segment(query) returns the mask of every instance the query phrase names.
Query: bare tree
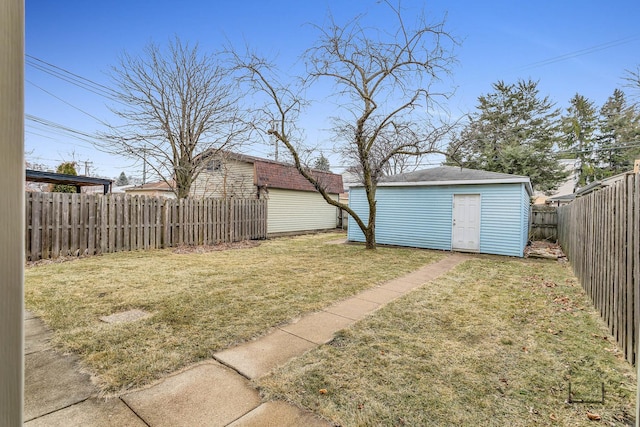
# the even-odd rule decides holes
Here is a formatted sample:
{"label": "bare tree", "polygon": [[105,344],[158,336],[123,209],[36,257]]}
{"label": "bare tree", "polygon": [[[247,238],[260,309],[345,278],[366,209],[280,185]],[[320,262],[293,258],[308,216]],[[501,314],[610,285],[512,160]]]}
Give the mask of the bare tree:
{"label": "bare tree", "polygon": [[638,65],[635,70],[625,70],[625,74],[623,78],[625,81],[625,86],[633,90],[634,91],[630,97],[635,100],[636,103],[640,102],[640,65]]}
{"label": "bare tree", "polygon": [[165,49],[153,43],[149,44],[138,57],[125,53],[121,56],[119,65],[112,68],[112,76],[119,89],[116,95],[119,104],[111,109],[124,122],[120,126],[111,126],[102,136],[105,142],[100,148],[106,151],[127,156],[141,161],[172,187],[180,199],[189,196],[192,183],[203,169],[198,163],[220,150],[229,150],[240,143],[240,136],[249,128],[241,116],[238,92],[228,70],[222,67],[214,55],[201,54],[197,45],[192,47],[176,38]]}
{"label": "bare tree", "polygon": [[[317,44],[308,50],[305,56],[307,71],[300,86],[282,84],[279,79],[282,75],[273,65],[254,53],[248,51],[246,55],[233,54],[238,66],[247,72],[246,79],[257,93],[263,95],[266,101],[261,122],[268,126],[266,133],[272,135],[288,149],[298,170],[317,189],[327,202],[348,212],[363,232],[368,249],[375,249],[376,191],[378,182],[388,164],[404,156],[420,156],[432,153],[443,153],[446,145],[442,138],[451,128],[430,112],[439,98],[446,98],[450,92],[434,89],[441,83],[441,76],[450,74],[454,59],[452,51],[457,42],[444,29],[444,21],[429,25],[421,14],[413,28],[407,26],[400,9],[388,1],[383,1],[390,14],[389,20],[396,23],[391,33],[365,26],[363,14],[345,25],[338,25],[331,16],[327,27],[318,27],[319,37]],[[333,82],[337,115],[333,120],[333,131],[338,148],[347,162],[356,165],[361,175],[369,207],[368,218],[363,218],[348,206],[330,198],[325,189],[300,159],[297,119],[301,110],[307,102],[303,96],[304,90],[324,81]]]}

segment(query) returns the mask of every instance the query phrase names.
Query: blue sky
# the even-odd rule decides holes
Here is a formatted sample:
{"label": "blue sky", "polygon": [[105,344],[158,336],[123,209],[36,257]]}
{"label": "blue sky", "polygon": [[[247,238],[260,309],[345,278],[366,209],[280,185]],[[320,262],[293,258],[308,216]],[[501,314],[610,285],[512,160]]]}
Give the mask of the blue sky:
{"label": "blue sky", "polygon": [[[84,161],[91,162],[91,173],[113,178],[123,171],[130,175],[140,175],[140,168],[131,166],[131,161],[96,151],[89,142],[75,138],[68,132],[35,122],[29,118],[43,119],[90,135],[101,128],[99,120],[109,121],[113,119],[107,107],[109,100],[54,77],[33,66],[41,60],[109,87],[114,87],[107,74],[123,51],[136,55],[151,41],[163,44],[176,35],[183,41],[198,42],[202,50],[217,51],[228,41],[237,46],[248,45],[277,62],[284,69],[297,71],[299,57],[317,38],[317,31],[309,23],[323,25],[329,10],[339,24],[361,13],[367,13],[370,24],[383,26],[389,19],[388,10],[376,0],[254,1],[111,1],[107,2],[26,0],[26,54],[31,56],[26,66],[25,100],[27,119],[25,146],[27,160],[53,167],[64,160],[79,160],[79,173],[84,173]],[[455,89],[455,94],[447,103],[448,110],[454,116],[473,111],[478,96],[488,93],[495,81],[515,82],[518,78],[539,80],[539,89],[564,110],[573,95],[578,92],[601,105],[616,87],[622,87],[624,71],[640,65],[640,27],[636,24],[640,13],[640,1],[633,0],[565,2],[541,0],[533,2],[505,1],[405,1],[401,4],[409,18],[424,9],[429,20],[436,22],[446,16],[445,29],[462,42],[456,49],[457,63],[445,83]],[[323,145],[335,172],[342,160],[331,153],[325,116],[303,123],[306,136],[313,144]],[[269,147],[255,145],[248,154],[267,157]],[[328,109],[318,108],[321,117]]]}

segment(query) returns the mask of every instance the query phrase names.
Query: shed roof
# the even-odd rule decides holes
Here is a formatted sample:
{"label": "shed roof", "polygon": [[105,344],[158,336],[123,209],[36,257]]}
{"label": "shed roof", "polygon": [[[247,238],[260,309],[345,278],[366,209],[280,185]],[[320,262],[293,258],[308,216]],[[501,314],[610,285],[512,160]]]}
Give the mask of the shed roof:
{"label": "shed roof", "polygon": [[[449,166],[442,166],[438,167],[425,169],[413,172],[384,177],[378,184],[378,186],[427,186],[450,185],[493,184],[524,183],[530,196],[533,192],[529,177],[509,174],[478,170]],[[362,184],[357,184],[356,186],[362,186]]]}

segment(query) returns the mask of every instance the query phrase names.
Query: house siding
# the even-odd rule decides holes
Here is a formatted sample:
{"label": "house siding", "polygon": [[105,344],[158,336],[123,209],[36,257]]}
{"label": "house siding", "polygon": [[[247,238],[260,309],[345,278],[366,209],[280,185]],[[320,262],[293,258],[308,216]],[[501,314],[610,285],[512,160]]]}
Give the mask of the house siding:
{"label": "house siding", "polygon": [[[485,253],[516,256],[523,256],[523,229],[528,226],[528,217],[523,214],[523,204],[529,202],[523,184],[477,184],[471,185],[419,186],[378,187],[376,195],[377,205],[376,238],[377,243],[445,250],[452,250],[452,230],[453,196],[457,194],[479,194],[481,198],[480,231],[480,252]],[[349,201],[351,206],[365,221],[368,216],[368,207],[363,187],[350,188]],[[364,241],[364,236],[353,219],[349,217],[348,238],[352,241]]]}
{"label": "house siding", "polygon": [[254,167],[252,163],[234,160],[226,160],[220,164],[219,170],[211,171],[203,170],[198,176],[192,185],[190,192],[191,197],[213,197],[217,198],[228,197],[249,198],[256,197],[257,188],[254,185]]}
{"label": "house siding", "polygon": [[[271,188],[268,193],[268,209],[267,234],[285,233],[313,230],[336,229],[338,211],[336,207],[327,203],[319,193],[290,190],[277,189]],[[334,200],[338,200],[338,194],[330,195]]]}

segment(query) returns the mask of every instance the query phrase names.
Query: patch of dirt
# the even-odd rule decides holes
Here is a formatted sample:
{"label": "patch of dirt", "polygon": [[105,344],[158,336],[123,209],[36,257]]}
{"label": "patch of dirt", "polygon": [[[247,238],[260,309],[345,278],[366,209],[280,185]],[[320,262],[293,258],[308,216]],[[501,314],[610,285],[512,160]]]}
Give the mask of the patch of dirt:
{"label": "patch of dirt", "polygon": [[[90,257],[87,255],[80,255],[78,256],[61,256],[56,258],[50,259],[42,259],[34,261],[26,261],[25,266],[28,268],[40,266],[44,265],[57,264],[61,263],[74,261],[85,258]],[[92,256],[100,256],[98,253]]]}
{"label": "patch of dirt", "polygon": [[333,240],[325,242],[325,244],[346,244],[350,242],[345,238],[343,238],[341,239]]}
{"label": "patch of dirt", "polygon": [[243,241],[230,243],[223,243],[216,245],[200,245],[196,246],[184,245],[178,247],[173,250],[173,253],[178,254],[205,253],[228,250],[239,249],[247,249],[256,247],[260,245],[260,241],[250,240]]}
{"label": "patch of dirt", "polygon": [[561,261],[566,261],[566,256],[559,245],[555,243],[551,243],[547,241],[534,241],[525,248],[525,258],[531,257],[532,258],[536,258],[555,259]]}

